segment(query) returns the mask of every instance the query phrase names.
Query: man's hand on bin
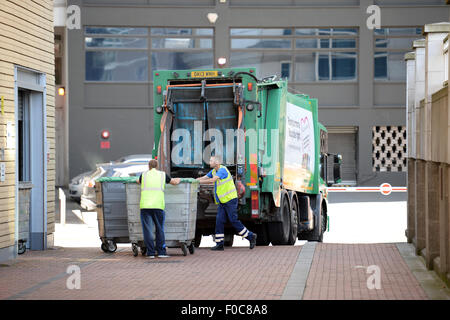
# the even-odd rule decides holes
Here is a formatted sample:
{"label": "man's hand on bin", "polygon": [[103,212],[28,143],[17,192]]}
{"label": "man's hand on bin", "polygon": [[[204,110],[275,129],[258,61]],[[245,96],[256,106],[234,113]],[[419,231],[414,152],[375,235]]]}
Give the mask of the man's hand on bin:
{"label": "man's hand on bin", "polygon": [[172,185],[178,185],[180,183],[181,179],[179,178],[172,178],[169,183]]}

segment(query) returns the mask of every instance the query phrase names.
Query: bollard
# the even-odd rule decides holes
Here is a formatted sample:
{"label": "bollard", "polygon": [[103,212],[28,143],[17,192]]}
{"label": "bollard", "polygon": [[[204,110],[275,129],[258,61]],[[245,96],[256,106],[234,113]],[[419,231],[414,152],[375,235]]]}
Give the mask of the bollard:
{"label": "bollard", "polygon": [[64,192],[62,188],[59,188],[59,192],[60,208],[60,223],[64,226],[65,226],[66,220],[66,197]]}

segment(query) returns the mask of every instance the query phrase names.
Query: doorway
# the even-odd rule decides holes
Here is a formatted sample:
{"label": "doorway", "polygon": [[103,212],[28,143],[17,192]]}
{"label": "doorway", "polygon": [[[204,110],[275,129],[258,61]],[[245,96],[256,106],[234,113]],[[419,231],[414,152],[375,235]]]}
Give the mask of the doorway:
{"label": "doorway", "polygon": [[[26,247],[32,250],[45,250],[47,246],[47,181],[46,176],[47,164],[45,155],[46,151],[46,138],[45,81],[45,75],[24,68],[16,67],[15,78],[16,114],[16,170],[16,221],[25,224],[27,228]],[[29,196],[23,196],[23,189],[19,190],[25,183],[30,189]],[[24,210],[23,205],[24,201],[28,206],[28,219],[23,219]],[[19,241],[19,226],[16,226],[16,241]],[[17,205],[20,200],[22,205]]]}

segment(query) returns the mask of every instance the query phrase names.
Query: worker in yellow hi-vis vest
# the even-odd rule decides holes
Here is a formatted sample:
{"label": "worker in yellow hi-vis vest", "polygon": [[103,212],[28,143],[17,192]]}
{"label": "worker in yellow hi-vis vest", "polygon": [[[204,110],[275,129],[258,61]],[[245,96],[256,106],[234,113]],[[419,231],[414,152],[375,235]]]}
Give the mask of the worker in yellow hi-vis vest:
{"label": "worker in yellow hi-vis vest", "polygon": [[216,245],[210,250],[224,250],[224,226],[228,218],[238,235],[248,239],[250,243],[250,249],[255,248],[257,235],[246,228],[238,218],[237,211],[238,201],[238,197],[235,185],[231,174],[227,168],[221,164],[219,157],[213,155],[210,159],[210,166],[212,169],[207,175],[197,178],[198,181],[202,183],[214,183],[214,195],[215,203],[218,204],[218,210],[216,218],[215,239]]}
{"label": "worker in yellow hi-vis vest", "polygon": [[[147,257],[153,259],[154,259],[157,251],[159,258],[165,258],[169,257],[166,251],[164,229],[165,214],[164,210],[165,206],[164,195],[165,184],[168,183],[175,185],[180,183],[180,178],[172,178],[164,172],[156,169],[158,164],[157,160],[153,159],[149,161],[149,170],[143,173],[137,182],[141,184],[141,195],[140,202],[141,218],[144,240],[147,250]],[[154,225],[155,226],[156,242],[156,249],[155,246],[152,231]]]}

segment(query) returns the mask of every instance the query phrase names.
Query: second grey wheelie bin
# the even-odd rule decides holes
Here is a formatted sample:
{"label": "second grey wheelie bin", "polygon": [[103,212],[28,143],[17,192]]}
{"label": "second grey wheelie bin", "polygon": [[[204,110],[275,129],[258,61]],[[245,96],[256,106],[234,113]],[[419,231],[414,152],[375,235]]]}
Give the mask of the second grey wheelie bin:
{"label": "second grey wheelie bin", "polygon": [[102,242],[101,249],[105,252],[111,253],[116,251],[117,247],[117,243],[130,243],[129,239],[127,217],[126,194],[125,183],[132,181],[136,182],[136,177],[103,177],[96,180],[96,190],[97,218],[98,222],[99,236]]}
{"label": "second grey wheelie bin", "polygon": [[[173,185],[167,184],[165,188],[165,220],[164,227],[166,247],[173,248],[181,248],[184,256],[186,256],[188,251],[193,255],[195,250],[194,244],[197,212],[197,196],[199,184],[195,179],[184,178],[179,185]],[[136,183],[126,183],[129,240],[132,244],[132,250],[135,257],[139,252],[138,247],[144,255],[146,251],[143,236],[142,226],[140,216],[140,185]]]}

